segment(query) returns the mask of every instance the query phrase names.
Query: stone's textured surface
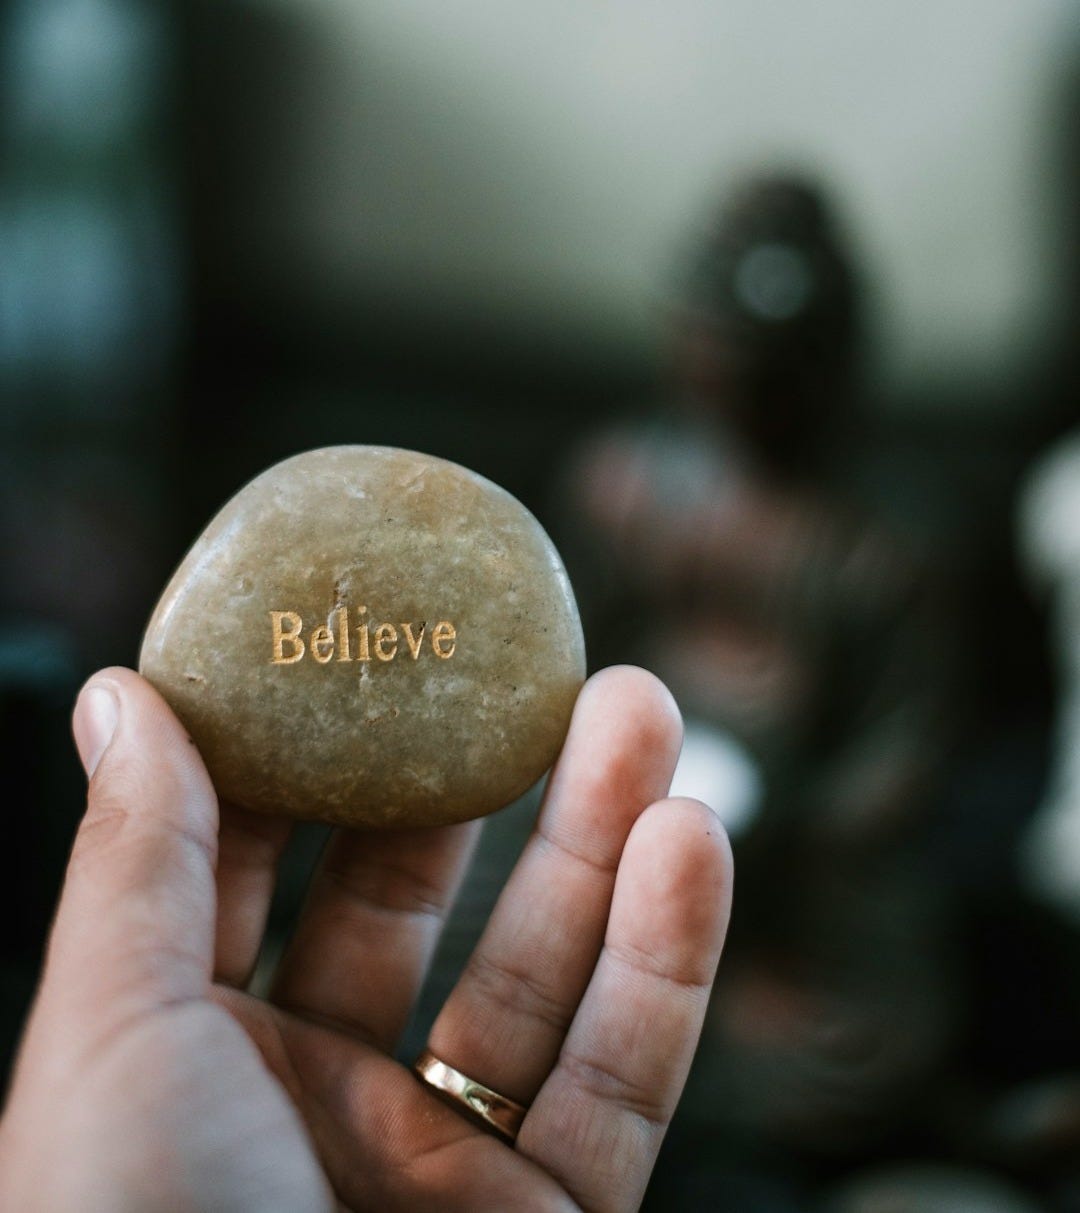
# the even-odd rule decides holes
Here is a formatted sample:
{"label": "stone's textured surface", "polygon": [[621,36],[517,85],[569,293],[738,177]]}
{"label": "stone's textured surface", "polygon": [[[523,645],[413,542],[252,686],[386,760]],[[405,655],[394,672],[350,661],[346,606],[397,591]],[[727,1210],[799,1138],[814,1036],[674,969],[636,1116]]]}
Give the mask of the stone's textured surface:
{"label": "stone's textured surface", "polygon": [[457,465],[396,449],[354,446],[322,449],[291,458],[260,475],[226,505],[189,552],[167,587],[147,627],[139,669],[166,697],[197,743],[222,798],[254,809],[357,825],[394,827],[439,824],[480,816],[510,803],[545,772],[561,747],[584,672],[584,643],[572,592],[556,550],[534,518],[504,490]]}

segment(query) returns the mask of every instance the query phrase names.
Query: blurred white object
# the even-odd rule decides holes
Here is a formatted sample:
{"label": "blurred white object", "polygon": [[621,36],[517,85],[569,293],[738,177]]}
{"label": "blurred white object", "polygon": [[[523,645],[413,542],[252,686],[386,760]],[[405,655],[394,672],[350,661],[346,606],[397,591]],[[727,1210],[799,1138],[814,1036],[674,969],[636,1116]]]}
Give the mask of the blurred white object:
{"label": "blurred white object", "polygon": [[1024,492],[1020,507],[1020,550],[1027,570],[1039,588],[1055,590],[1063,582],[1071,580],[1080,584],[1080,433],[1075,433],[1060,442],[1038,462]]}
{"label": "blurred white object", "polygon": [[854,1181],[826,1203],[826,1213],[1037,1213],[1037,1207],[1026,1196],[989,1175],[963,1169],[927,1164],[913,1164]]}
{"label": "blurred white object", "polygon": [[1031,891],[1080,920],[1080,433],[1066,438],[1038,463],[1022,497],[1019,518],[1020,553],[1033,585],[1050,601],[1054,655],[1058,673],[1061,699],[1057,707],[1053,766],[1047,795],[1029,830],[1020,858],[1022,879]]}
{"label": "blurred white object", "polygon": [[671,786],[671,795],[689,797],[702,801],[715,811],[729,835],[734,838],[746,831],[759,814],[763,792],[763,786],[759,768],[746,749],[727,732],[704,721],[691,719],[686,722],[683,746]]}

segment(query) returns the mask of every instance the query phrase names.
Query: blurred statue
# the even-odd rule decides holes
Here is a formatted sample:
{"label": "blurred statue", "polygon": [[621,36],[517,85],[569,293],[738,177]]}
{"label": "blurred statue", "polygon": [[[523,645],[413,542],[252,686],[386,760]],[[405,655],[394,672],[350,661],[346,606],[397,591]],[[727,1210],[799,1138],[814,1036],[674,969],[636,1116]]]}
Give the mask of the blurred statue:
{"label": "blurred statue", "polygon": [[917,557],[875,519],[851,488],[861,323],[851,260],[820,191],[804,182],[779,176],[746,185],[722,208],[693,260],[674,320],[674,390],[665,409],[644,423],[603,433],[579,455],[572,474],[573,524],[569,540],[581,544],[578,574],[596,655],[638,659],[669,680],[685,712],[723,725],[745,744],[764,770],[768,811],[802,818],[809,830],[855,838],[888,835],[921,805],[947,742],[941,634],[931,583]]}
{"label": "blurred statue", "polygon": [[918,870],[920,830],[932,811],[951,737],[948,636],[937,578],[855,489],[862,309],[852,259],[821,190],[802,180],[779,176],[750,182],[724,205],[696,251],[673,320],[673,390],[663,410],[600,434],[580,451],[570,471],[567,553],[583,604],[593,661],[635,660],[656,671],[672,688],[693,730],[701,721],[742,745],[761,777],[757,817],[736,838],[739,898],[727,963],[682,1119],[685,1133],[727,1125],[729,1141],[775,1142],[781,1149],[848,1154],[883,1133],[939,1062],[953,1031],[955,996],[944,895]]}

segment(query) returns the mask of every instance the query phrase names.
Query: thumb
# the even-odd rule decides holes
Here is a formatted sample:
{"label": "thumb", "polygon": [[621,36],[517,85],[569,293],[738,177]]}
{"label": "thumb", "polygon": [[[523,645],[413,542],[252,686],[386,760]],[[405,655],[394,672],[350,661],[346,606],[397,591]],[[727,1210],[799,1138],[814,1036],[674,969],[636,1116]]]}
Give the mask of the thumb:
{"label": "thumb", "polygon": [[111,668],[94,675],[80,693],[73,713],[73,734],[89,780],[87,809],[75,839],[50,942],[42,994],[75,1003],[81,1015],[104,1008],[124,1015],[202,995],[208,987],[213,958],[218,803],[206,770],[190,738],[157,691],[131,670]]}

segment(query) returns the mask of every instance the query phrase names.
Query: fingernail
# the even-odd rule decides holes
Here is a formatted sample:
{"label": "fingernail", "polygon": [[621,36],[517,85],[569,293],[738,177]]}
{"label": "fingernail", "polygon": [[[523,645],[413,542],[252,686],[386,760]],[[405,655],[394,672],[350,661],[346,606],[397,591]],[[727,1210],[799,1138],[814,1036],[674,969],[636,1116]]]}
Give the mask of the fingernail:
{"label": "fingernail", "polygon": [[78,699],[73,720],[73,731],[77,749],[88,779],[92,777],[115,733],[119,718],[119,700],[114,692],[102,685],[91,685],[83,690]]}

